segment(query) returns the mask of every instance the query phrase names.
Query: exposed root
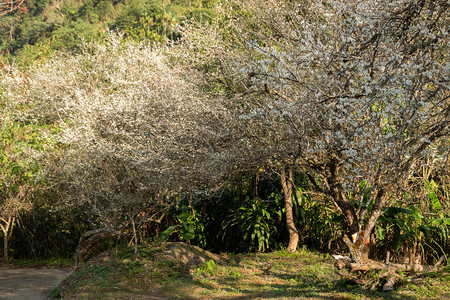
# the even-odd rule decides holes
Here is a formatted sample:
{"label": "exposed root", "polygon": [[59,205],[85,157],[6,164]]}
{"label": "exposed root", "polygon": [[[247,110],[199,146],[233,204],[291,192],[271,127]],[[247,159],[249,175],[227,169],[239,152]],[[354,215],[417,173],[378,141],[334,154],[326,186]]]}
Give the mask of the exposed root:
{"label": "exposed root", "polygon": [[[336,260],[335,266],[340,270],[343,269],[347,269],[352,274],[349,280],[354,283],[359,285],[365,288],[373,290],[379,285],[383,291],[390,291],[394,290],[394,286],[402,279],[401,273],[407,273],[416,277],[405,280],[409,282],[419,282],[423,280],[420,276],[425,272],[437,271],[444,261],[442,256],[434,266],[425,267],[419,264],[396,264],[369,260],[363,263],[355,263],[348,260],[340,258]],[[366,274],[371,271],[378,271],[382,273],[375,277],[370,279],[370,274]]]}
{"label": "exposed root", "polygon": [[390,291],[394,290],[394,286],[397,278],[396,273],[394,271],[390,271],[386,282],[383,286],[382,290],[385,291]]}

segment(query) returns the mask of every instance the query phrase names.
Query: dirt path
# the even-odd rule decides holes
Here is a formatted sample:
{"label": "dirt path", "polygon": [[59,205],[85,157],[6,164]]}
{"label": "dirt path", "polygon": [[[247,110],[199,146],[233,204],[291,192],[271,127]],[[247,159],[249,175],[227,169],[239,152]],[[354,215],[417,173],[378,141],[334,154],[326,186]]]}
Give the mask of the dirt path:
{"label": "dirt path", "polygon": [[15,269],[0,268],[0,300],[38,300],[49,299],[47,296],[50,291],[66,276],[70,273],[71,269],[33,269],[29,268],[23,269],[19,268]]}

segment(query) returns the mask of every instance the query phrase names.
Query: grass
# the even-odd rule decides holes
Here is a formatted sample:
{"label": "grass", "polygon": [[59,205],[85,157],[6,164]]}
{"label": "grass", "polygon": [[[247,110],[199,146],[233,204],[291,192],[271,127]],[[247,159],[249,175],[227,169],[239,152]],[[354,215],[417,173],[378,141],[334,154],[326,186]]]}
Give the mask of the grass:
{"label": "grass", "polygon": [[450,298],[450,266],[439,272],[423,274],[420,281],[415,283],[406,283],[396,287],[395,291],[383,293],[380,289],[368,290],[350,283],[347,271],[335,269],[333,259],[327,255],[311,252],[303,249],[293,254],[280,251],[270,253],[230,254],[220,262],[209,261],[198,266],[187,266],[178,261],[165,259],[157,255],[158,247],[144,246],[140,251],[141,257],[136,261],[128,250],[116,256],[104,255],[80,267],[58,287],[54,294],[62,295],[67,299],[289,299],[424,299],[441,299]]}
{"label": "grass", "polygon": [[56,268],[65,268],[72,267],[73,263],[73,259],[65,258],[52,258],[48,259],[24,259],[10,260],[6,262],[4,261],[0,261],[0,267],[17,268],[39,268],[43,267]]}

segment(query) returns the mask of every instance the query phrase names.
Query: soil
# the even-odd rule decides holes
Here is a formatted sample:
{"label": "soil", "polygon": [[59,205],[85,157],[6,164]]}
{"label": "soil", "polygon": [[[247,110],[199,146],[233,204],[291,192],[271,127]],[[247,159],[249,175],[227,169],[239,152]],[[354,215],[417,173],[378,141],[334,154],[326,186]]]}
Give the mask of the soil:
{"label": "soil", "polygon": [[41,268],[37,269],[31,268],[0,268],[0,300],[39,300],[50,299],[48,296],[49,292],[63,280],[66,276],[70,274],[71,269],[61,269]]}

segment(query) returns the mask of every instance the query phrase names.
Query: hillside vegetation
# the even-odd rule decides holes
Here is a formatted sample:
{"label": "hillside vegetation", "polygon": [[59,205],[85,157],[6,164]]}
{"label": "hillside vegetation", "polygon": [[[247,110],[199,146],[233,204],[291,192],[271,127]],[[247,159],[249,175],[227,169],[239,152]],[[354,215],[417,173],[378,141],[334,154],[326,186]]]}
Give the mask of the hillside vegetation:
{"label": "hillside vegetation", "polygon": [[179,38],[179,34],[176,28],[183,20],[194,18],[205,20],[212,19],[217,0],[189,1],[182,0],[174,1],[152,0],[113,0],[58,0],[54,1],[44,0],[29,0],[25,2],[26,12],[3,16],[0,20],[0,44],[1,60],[5,62],[15,60],[21,64],[30,65],[35,61],[49,56],[56,51],[60,50],[69,51],[77,51],[79,44],[83,41],[100,40],[107,30],[117,30],[125,32],[126,36],[138,40],[146,39],[153,41],[162,42]]}

